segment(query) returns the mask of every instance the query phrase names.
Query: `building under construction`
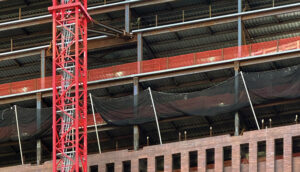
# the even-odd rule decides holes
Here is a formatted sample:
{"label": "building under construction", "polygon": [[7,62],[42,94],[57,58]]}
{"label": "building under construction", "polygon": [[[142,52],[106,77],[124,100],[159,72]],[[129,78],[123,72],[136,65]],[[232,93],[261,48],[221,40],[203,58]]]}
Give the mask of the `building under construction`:
{"label": "building under construction", "polygon": [[197,172],[247,172],[300,172],[300,128],[298,116],[300,109],[300,0],[99,0],[2,0],[0,4],[0,160],[0,171],[11,172],[47,171],[131,172]]}

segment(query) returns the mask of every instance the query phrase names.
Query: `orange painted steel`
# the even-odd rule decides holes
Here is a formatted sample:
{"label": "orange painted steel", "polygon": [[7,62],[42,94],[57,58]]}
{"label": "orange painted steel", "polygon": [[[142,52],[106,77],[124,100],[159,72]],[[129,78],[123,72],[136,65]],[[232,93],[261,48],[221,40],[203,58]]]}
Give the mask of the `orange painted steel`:
{"label": "orange painted steel", "polygon": [[[201,52],[187,54],[170,57],[160,58],[150,60],[146,60],[141,62],[136,62],[113,66],[89,70],[88,73],[88,81],[100,80],[119,77],[126,76],[138,73],[138,66],[140,65],[141,69],[141,73],[144,73],[169,69],[208,63],[245,57],[261,55],[292,50],[300,49],[300,37],[293,37],[289,38],[271,41],[252,44],[246,45],[219,49]],[[27,92],[42,89],[51,88],[52,80],[52,76],[48,77],[29,80],[10,83],[2,84],[0,87],[0,96]]]}

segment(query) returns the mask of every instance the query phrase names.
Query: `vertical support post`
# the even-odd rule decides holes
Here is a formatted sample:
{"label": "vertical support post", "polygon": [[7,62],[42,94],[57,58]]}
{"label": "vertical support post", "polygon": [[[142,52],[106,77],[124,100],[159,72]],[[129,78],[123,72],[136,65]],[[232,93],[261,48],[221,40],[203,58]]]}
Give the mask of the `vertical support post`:
{"label": "vertical support post", "polygon": [[[36,113],[37,113],[36,115],[37,131],[39,131],[41,126],[41,114],[42,102],[42,98],[41,93],[37,93],[36,96],[36,111],[37,109]],[[41,139],[38,139],[36,145],[36,151],[37,165],[40,165],[42,160],[42,154]]]}
{"label": "vertical support post", "polygon": [[[234,84],[235,96],[235,103],[237,103],[239,95],[238,96],[239,92],[239,76],[238,78],[239,70],[239,62],[235,62],[234,66],[235,76]],[[238,136],[239,134],[240,122],[239,117],[239,113],[237,112],[235,112],[235,134],[233,135]]]}
{"label": "vertical support post", "polygon": [[19,20],[21,20],[22,16],[22,8],[19,8]]}
{"label": "vertical support post", "polygon": [[142,65],[141,63],[143,59],[143,42],[142,33],[138,33],[137,38],[137,64],[138,70],[137,68],[138,73],[141,73],[142,71]]}
{"label": "vertical support post", "polygon": [[46,49],[42,49],[41,52],[41,78],[44,78],[45,76],[45,68],[46,70],[45,62],[46,58],[45,60],[45,53],[46,55],[45,50]]}
{"label": "vertical support post", "polygon": [[160,129],[158,121],[158,119],[156,110],[153,98],[151,88],[150,87],[148,88],[152,104],[154,112],[156,123],[159,137],[160,143],[161,146],[162,144],[162,142]]}
{"label": "vertical support post", "polygon": [[[238,58],[242,57],[241,56],[241,54],[242,48],[241,50],[242,40],[242,20],[241,16],[238,16]],[[238,76],[239,70],[239,66],[237,65],[235,65],[235,98],[235,103],[237,103],[238,99],[238,94],[239,80],[237,76]],[[235,112],[235,136],[238,136],[239,134],[239,129],[240,125],[239,114],[238,112]],[[242,0],[238,0],[238,13],[241,13],[242,11]],[[234,64],[239,64],[237,63],[236,63]]]}
{"label": "vertical support post", "polygon": [[130,7],[129,3],[126,3],[125,6],[125,31],[126,33],[130,33]]}
{"label": "vertical support post", "polygon": [[[139,86],[139,82],[137,77],[134,77],[133,80],[134,88],[133,93],[134,91],[134,114],[136,118],[138,114],[138,102]],[[138,125],[134,125],[133,130],[133,138],[134,150],[138,150],[139,148],[139,129]]]}
{"label": "vertical support post", "polygon": [[97,127],[95,114],[93,101],[91,93],[89,95],[91,103],[92,110],[93,116],[94,125],[95,129],[96,135],[98,146],[99,154],[101,154],[101,148],[100,144],[99,135]]}
{"label": "vertical support post", "polygon": [[18,120],[18,116],[17,109],[16,105],[14,105],[15,114],[17,129],[18,138],[20,153],[22,166],[24,163],[23,154],[22,150],[22,146],[20,137],[20,133]]}
{"label": "vertical support post", "polygon": [[45,49],[42,49],[41,52],[41,66],[40,71],[41,69],[40,73],[40,77],[41,79],[39,85],[40,83],[40,88],[43,89],[45,88],[45,81],[46,65],[46,60],[45,58],[46,54]]}
{"label": "vertical support post", "polygon": [[[241,46],[242,44],[242,19],[240,15],[238,18],[238,46]],[[242,0],[238,0],[238,13],[241,13],[242,11]]]}

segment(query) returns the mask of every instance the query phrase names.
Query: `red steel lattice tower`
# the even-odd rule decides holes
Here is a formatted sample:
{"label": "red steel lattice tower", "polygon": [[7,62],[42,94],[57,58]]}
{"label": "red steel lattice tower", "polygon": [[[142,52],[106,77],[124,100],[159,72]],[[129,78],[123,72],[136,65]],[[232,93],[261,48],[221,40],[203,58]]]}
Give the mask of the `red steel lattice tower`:
{"label": "red steel lattice tower", "polygon": [[74,171],[79,172],[80,168],[85,172],[87,171],[87,22],[91,19],[87,12],[87,0],[53,0],[53,6],[48,8],[53,17],[53,39],[52,43],[53,67],[53,121],[53,171],[58,171],[65,172]]}

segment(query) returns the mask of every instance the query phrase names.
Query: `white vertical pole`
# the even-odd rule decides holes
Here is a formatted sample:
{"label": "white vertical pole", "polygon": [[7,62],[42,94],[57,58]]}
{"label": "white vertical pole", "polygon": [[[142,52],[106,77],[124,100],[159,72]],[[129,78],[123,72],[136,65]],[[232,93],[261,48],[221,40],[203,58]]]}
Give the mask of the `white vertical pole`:
{"label": "white vertical pole", "polygon": [[245,79],[244,78],[242,70],[241,73],[240,71],[242,79],[245,89],[248,99],[248,100],[250,104],[251,109],[254,116],[255,120],[258,130],[260,130],[260,128],[258,124],[257,118],[255,113],[251,99],[249,94],[248,89],[246,85]]}
{"label": "white vertical pole", "polygon": [[162,141],[161,136],[160,129],[158,121],[158,119],[155,106],[153,99],[152,92],[150,87],[148,87],[148,88],[150,95],[151,100],[154,112],[156,123],[159,137],[160,143],[160,145],[162,145]]}
{"label": "white vertical pole", "polygon": [[89,93],[91,104],[93,116],[95,131],[96,131],[96,135],[98,146],[99,154],[101,154],[101,148],[100,144],[99,135],[96,122],[95,114],[93,102],[91,93]]}
{"label": "white vertical pole", "polygon": [[18,120],[17,108],[15,104],[14,106],[15,114],[17,129],[18,138],[20,153],[22,165],[24,165],[23,155],[21,142],[20,135],[19,127]]}

